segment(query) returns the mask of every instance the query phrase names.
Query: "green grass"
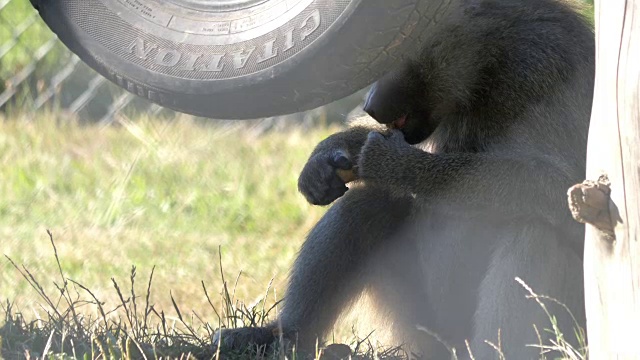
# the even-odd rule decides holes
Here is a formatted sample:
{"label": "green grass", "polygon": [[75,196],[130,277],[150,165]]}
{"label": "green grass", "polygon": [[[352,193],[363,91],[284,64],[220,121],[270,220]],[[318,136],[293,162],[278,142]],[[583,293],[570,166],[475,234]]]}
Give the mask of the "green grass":
{"label": "green grass", "polygon": [[[304,131],[298,128],[258,136],[249,122],[204,124],[186,116],[170,121],[139,116],[135,121],[122,116],[115,126],[82,125],[64,113],[0,115],[0,253],[8,257],[0,259],[0,314],[0,351],[6,357],[40,356],[47,350],[55,354],[87,354],[88,358],[127,359],[161,356],[177,359],[188,352],[200,358],[211,358],[210,334],[220,325],[230,327],[260,323],[269,317],[270,309],[283,294],[287,271],[305,235],[326,209],[310,206],[297,191],[297,177],[315,144],[338,128],[321,127]],[[401,349],[380,347],[377,336],[361,339],[350,334],[351,318],[336,330],[334,341],[350,343],[362,358],[392,358],[405,355]],[[563,351],[566,359],[584,360],[583,348],[572,348],[554,326],[553,314],[549,314],[554,341],[541,347]],[[361,336],[372,329],[365,324],[355,330]],[[550,301],[531,292],[532,301]]]}
{"label": "green grass", "polygon": [[[233,277],[243,270],[236,296],[250,300],[263,294],[265,286],[274,277],[274,288],[281,294],[287,270],[305,234],[325,210],[310,206],[297,191],[297,176],[315,144],[331,132],[329,128],[303,132],[297,129],[256,138],[244,124],[229,128],[199,125],[187,117],[173,121],[152,121],[143,117],[132,121],[123,120],[121,126],[101,127],[90,125],[83,126],[60,115],[41,115],[30,121],[20,116],[7,121],[0,116],[0,252],[27,266],[42,277],[42,283],[48,286],[56,268],[45,229],[50,229],[55,237],[64,272],[74,280],[87,284],[105,300],[114,300],[110,278],[126,279],[131,265],[136,265],[140,274],[148,274],[155,264],[157,304],[163,308],[170,308],[169,290],[173,291],[176,300],[188,309],[208,308],[199,282],[204,279],[213,289],[220,290],[218,252],[221,246],[223,266]],[[7,261],[0,261],[0,296],[12,299],[24,309],[37,307],[34,293]]]}
{"label": "green grass", "polygon": [[[153,269],[144,285],[145,289],[141,293],[136,268],[132,267],[128,281],[120,282],[112,278],[113,290],[120,302],[115,306],[101,301],[89,288],[68,278],[62,267],[53,236],[48,232],[59,276],[55,283],[57,291],[51,294],[45,291],[38,279],[28,268],[19,266],[8,257],[9,262],[41,298],[40,308],[42,315],[30,320],[10,302],[0,305],[5,317],[0,323],[0,358],[17,359],[106,359],[112,360],[149,359],[262,359],[303,358],[304,354],[297,354],[294,342],[282,340],[269,346],[257,347],[250,346],[239,350],[221,349],[212,344],[213,332],[220,327],[263,326],[273,318],[273,312],[277,305],[268,300],[270,287],[262,297],[252,304],[246,304],[235,297],[237,282],[231,288],[221,268],[220,279],[224,285],[220,293],[221,307],[216,307],[203,281],[202,292],[217,316],[217,322],[202,318],[195,310],[189,313],[184,313],[171,295],[172,313],[167,313],[153,303],[152,289],[155,285]],[[401,346],[391,347],[375,346],[368,337],[362,338],[352,336],[351,345],[336,343],[317,348],[314,359],[334,359],[348,357],[352,359],[407,359],[407,355]],[[87,306],[96,311],[91,315]]]}
{"label": "green grass", "polygon": [[[63,114],[15,115],[0,120],[0,252],[8,257],[0,259],[0,298],[5,319],[0,321],[0,345],[5,356],[23,356],[25,347],[33,357],[41,356],[45,349],[55,353],[67,351],[119,359],[139,358],[130,341],[140,343],[147,355],[179,356],[187,352],[206,358],[212,349],[208,335],[221,324],[229,326],[263,322],[270,308],[283,294],[287,271],[305,235],[326,209],[310,206],[297,191],[297,176],[314,146],[337,128],[295,129],[258,136],[249,122],[203,125],[186,116],[172,121],[142,117],[132,120],[121,118],[117,126],[83,125]],[[362,341],[359,352],[378,351],[381,358],[396,353],[396,349],[380,350]],[[153,270],[153,284],[147,294],[147,282]],[[137,298],[137,311],[131,300]],[[346,329],[344,335],[354,339]]]}

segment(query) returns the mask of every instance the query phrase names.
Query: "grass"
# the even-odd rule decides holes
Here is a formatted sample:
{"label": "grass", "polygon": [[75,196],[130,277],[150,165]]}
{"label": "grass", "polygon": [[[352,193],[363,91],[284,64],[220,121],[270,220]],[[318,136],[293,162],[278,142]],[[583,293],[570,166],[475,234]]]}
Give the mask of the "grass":
{"label": "grass", "polygon": [[[201,358],[210,355],[209,333],[222,322],[228,326],[262,322],[283,291],[286,273],[305,234],[326,210],[308,205],[296,189],[297,176],[316,143],[337,129],[329,127],[306,130],[295,128],[258,137],[249,122],[233,122],[204,125],[187,116],[171,121],[140,116],[134,120],[122,117],[116,126],[83,125],[61,113],[40,113],[36,115],[16,114],[0,120],[0,251],[8,257],[0,262],[0,293],[6,318],[0,336],[4,357],[22,356],[41,357],[46,353],[89,354],[89,358],[137,358],[138,344],[147,355],[179,356],[188,352]],[[248,299],[246,307],[233,299]],[[380,351],[382,358],[395,350]]]}
{"label": "grass", "polygon": [[[220,268],[220,279],[222,283],[220,295],[221,306],[217,307],[213,304],[217,297],[209,291],[203,281],[201,292],[216,315],[217,322],[200,317],[200,309],[185,313],[171,294],[172,309],[166,313],[153,302],[152,290],[155,286],[153,268],[147,282],[138,285],[136,266],[131,267],[130,276],[124,283],[112,278],[112,292],[117,295],[116,307],[101,301],[89,288],[65,275],[52,233],[47,231],[51,243],[57,270],[54,293],[48,293],[35,275],[27,267],[18,265],[7,255],[7,260],[40,297],[39,315],[30,320],[9,301],[0,306],[4,312],[4,320],[0,329],[0,355],[8,359],[26,358],[85,359],[201,359],[224,358],[239,359],[297,357],[294,344],[281,342],[270,348],[248,348],[241,351],[221,351],[210,343],[215,329],[222,327],[263,326],[277,307],[278,301],[269,301],[270,285],[263,296],[250,305],[236,299],[238,279],[233,284],[226,282],[224,270]],[[351,353],[353,359],[394,359],[407,357],[401,347],[382,348],[374,346],[369,339],[354,337],[351,345],[335,344],[317,350],[316,359],[331,353]],[[143,293],[138,292],[144,286]]]}
{"label": "grass", "polygon": [[[273,312],[284,289],[287,270],[306,233],[326,210],[310,206],[296,191],[297,176],[316,143],[337,129],[323,126],[310,130],[295,128],[258,136],[250,121],[204,124],[186,116],[171,120],[138,116],[134,120],[123,116],[115,126],[84,125],[64,113],[0,115],[0,253],[7,255],[0,263],[0,312],[5,314],[0,323],[0,348],[5,358],[108,359],[215,357],[209,337],[218,326],[261,325]],[[334,341],[350,344],[356,358],[406,358],[403,348],[381,347],[375,337],[361,336],[338,330]],[[584,349],[567,343],[555,327],[553,315],[549,314],[551,331],[555,338],[550,344],[538,344],[544,350],[559,350],[567,360],[585,359]],[[530,291],[531,298],[543,307],[549,299]],[[243,357],[255,358],[261,349],[247,349]],[[235,358],[237,354],[225,354],[225,358]]]}
{"label": "grass", "polygon": [[[188,314],[182,311],[171,294],[172,314],[167,314],[153,303],[152,290],[154,283],[154,270],[150,275],[143,294],[138,293],[140,286],[136,281],[137,272],[135,266],[131,268],[130,276],[124,287],[116,280],[112,278],[113,289],[119,300],[118,306],[112,307],[101,300],[87,287],[69,278],[64,272],[52,234],[47,232],[50,239],[59,276],[54,283],[57,291],[52,294],[46,292],[37,278],[27,267],[17,265],[10,257],[6,258],[40,298],[41,302],[40,311],[42,315],[30,320],[10,302],[0,306],[4,312],[4,320],[0,329],[0,355],[8,359],[26,358],[43,359],[47,358],[62,359],[190,359],[239,359],[301,357],[296,353],[294,344],[281,342],[269,348],[249,348],[239,351],[224,351],[213,346],[211,341],[214,330],[221,327],[262,326],[267,322],[273,310],[277,308],[277,301],[267,306],[270,287],[263,298],[248,306],[235,298],[237,279],[232,289],[225,279],[224,271],[220,268],[220,279],[223,284],[220,294],[222,306],[217,309],[206,286],[202,281],[202,292],[218,319],[213,323],[204,319],[194,310]],[[315,358],[331,358],[329,354],[350,354],[353,359],[395,359],[408,357],[401,347],[382,348],[373,346],[370,340],[355,337],[352,345],[334,344],[318,350]],[[88,305],[96,311],[92,316],[87,310]]]}
{"label": "grass", "polygon": [[[143,117],[133,122],[122,118],[121,126],[101,127],[94,125],[81,125],[60,115],[43,114],[31,120],[20,115],[10,121],[0,120],[0,250],[39,274],[53,277],[57,266],[51,259],[45,228],[56,234],[59,256],[64,259],[63,268],[70,278],[92,286],[92,290],[104,300],[116,300],[111,290],[111,276],[120,279],[128,277],[128,270],[134,263],[145,277],[155,264],[159,307],[169,308],[171,304],[168,295],[171,289],[176,300],[190,308],[208,308],[207,301],[201,294],[200,280],[217,281],[219,249],[222,248],[222,262],[230,274],[242,273],[236,296],[245,299],[253,299],[263,294],[264,287],[273,277],[275,291],[281,293],[287,269],[305,234],[323,213],[325,209],[309,206],[296,189],[297,176],[314,145],[332,130],[326,128],[303,133],[300,129],[256,138],[244,125],[227,127],[203,126],[186,117],[172,121],[151,121]],[[2,261],[0,265],[0,296],[13,299],[24,308],[38,307],[33,293],[8,262]],[[43,284],[51,283],[45,276]]]}

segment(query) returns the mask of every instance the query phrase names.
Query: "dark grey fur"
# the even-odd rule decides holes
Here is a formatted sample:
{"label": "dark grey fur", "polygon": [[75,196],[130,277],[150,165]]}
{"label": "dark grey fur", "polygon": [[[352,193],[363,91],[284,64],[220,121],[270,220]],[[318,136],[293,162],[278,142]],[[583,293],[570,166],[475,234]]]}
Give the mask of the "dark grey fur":
{"label": "dark grey fur", "polygon": [[[410,333],[418,324],[433,330],[462,353],[468,338],[476,359],[493,359],[499,356],[484,340],[497,343],[499,330],[502,350],[507,359],[536,359],[540,350],[525,345],[538,343],[534,323],[544,338],[551,322],[541,309],[513,279],[519,276],[538,293],[552,296],[567,305],[584,327],[582,263],[583,227],[573,221],[566,203],[566,189],[585,178],[585,155],[594,79],[594,36],[590,25],[570,8],[554,0],[469,0],[431,36],[419,59],[403,65],[379,81],[365,108],[381,123],[389,123],[404,114],[409,117],[403,130],[385,131],[385,127],[358,124],[319,143],[300,176],[299,189],[312,204],[328,204],[339,198],[309,235],[296,259],[282,311],[274,327],[281,326],[287,336],[296,336],[301,348],[313,348],[316,337],[325,336],[342,309],[367,287],[377,295],[379,302],[394,314],[398,329]],[[274,340],[270,329],[237,329],[224,332],[223,343],[235,347],[251,342],[266,343]],[[362,182],[347,189],[334,172],[338,168],[347,169],[356,164]],[[572,338],[574,324],[562,308],[549,304],[567,338]],[[431,146],[428,152],[411,145],[425,141]]]}

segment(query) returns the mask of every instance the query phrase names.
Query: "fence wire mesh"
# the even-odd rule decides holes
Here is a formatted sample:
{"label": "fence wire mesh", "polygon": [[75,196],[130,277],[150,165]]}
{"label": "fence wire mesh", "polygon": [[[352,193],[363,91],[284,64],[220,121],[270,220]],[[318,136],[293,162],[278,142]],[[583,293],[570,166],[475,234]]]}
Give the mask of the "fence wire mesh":
{"label": "fence wire mesh", "polygon": [[[108,122],[112,120],[116,114],[134,101],[134,96],[120,89],[92,70],[66,48],[48,28],[27,0],[0,0],[0,110],[5,112],[14,111],[29,112],[47,109],[77,113],[87,120]],[[138,104],[156,110],[154,104]]]}
{"label": "fence wire mesh", "polygon": [[[49,29],[27,0],[0,0],[0,112],[8,113],[18,111],[23,113],[49,110],[65,112],[76,115],[80,119],[93,122],[110,123],[120,116],[130,116],[143,113],[147,115],[165,118],[173,118],[185,115],[161,107],[120,88],[90,68],[66,48]],[[310,126],[320,122],[342,121],[360,101],[363,93],[359,94],[343,102],[304,113],[247,122],[227,121],[218,121],[232,126],[241,124],[245,126],[250,125],[260,132],[294,123],[298,125]]]}

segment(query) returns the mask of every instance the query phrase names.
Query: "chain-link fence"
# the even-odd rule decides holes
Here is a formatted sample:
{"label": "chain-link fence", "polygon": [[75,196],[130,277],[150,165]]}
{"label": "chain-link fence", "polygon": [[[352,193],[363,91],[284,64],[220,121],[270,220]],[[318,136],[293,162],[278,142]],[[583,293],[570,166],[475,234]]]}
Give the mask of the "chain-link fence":
{"label": "chain-link fence", "polygon": [[[14,111],[37,111],[43,109],[63,110],[78,114],[84,118],[96,121],[110,121],[113,116],[135,100],[133,96],[111,84],[104,78],[90,69],[62,45],[47,27],[27,0],[0,0],[0,110],[5,112]],[[160,111],[149,104],[144,104],[154,111]]]}
{"label": "chain-link fence", "polygon": [[[27,0],[0,0],[0,112],[8,113],[12,111],[31,112],[46,110],[63,111],[75,114],[82,120],[96,122],[109,123],[121,115],[130,116],[143,113],[148,115],[169,118],[180,115],[136,96],[116,86],[83,63],[79,58],[68,50],[49,29]],[[283,123],[291,123],[311,125],[317,122],[341,121],[360,101],[362,92],[355,96],[334,104],[306,113],[267,119],[259,122],[261,128],[268,129]],[[248,122],[255,126],[257,122]]]}

